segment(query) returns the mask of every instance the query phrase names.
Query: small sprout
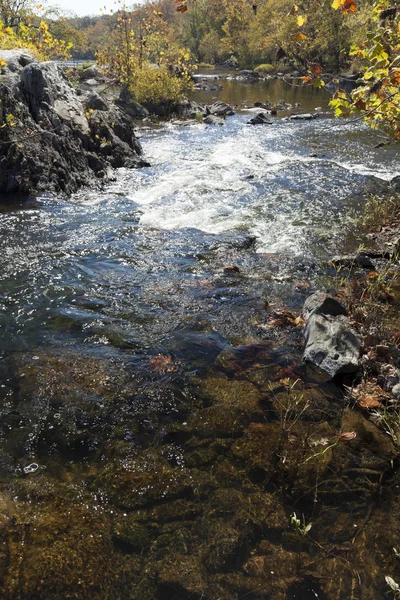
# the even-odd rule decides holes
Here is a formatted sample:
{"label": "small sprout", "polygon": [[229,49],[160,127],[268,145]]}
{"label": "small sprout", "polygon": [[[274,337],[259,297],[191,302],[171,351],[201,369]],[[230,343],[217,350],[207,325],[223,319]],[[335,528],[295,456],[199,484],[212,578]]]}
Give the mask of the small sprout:
{"label": "small sprout", "polygon": [[386,582],[394,593],[395,598],[399,598],[400,596],[400,587],[399,585],[393,578],[389,576],[385,576],[385,580]]}
{"label": "small sprout", "polygon": [[301,521],[297,516],[295,512],[291,515],[290,523],[295,527],[296,533],[304,537],[308,534],[312,527],[312,523],[310,522],[311,523],[306,524],[305,519],[303,514],[303,523],[301,523]]}

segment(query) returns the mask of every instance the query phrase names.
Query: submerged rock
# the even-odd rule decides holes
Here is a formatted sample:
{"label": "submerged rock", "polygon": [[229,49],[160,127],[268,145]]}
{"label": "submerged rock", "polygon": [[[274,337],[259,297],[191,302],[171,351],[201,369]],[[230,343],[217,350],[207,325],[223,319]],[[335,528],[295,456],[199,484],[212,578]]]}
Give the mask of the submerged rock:
{"label": "submerged rock", "polygon": [[139,142],[135,136],[135,127],[130,115],[119,106],[112,104],[93,92],[83,92],[74,88],[61,68],[54,63],[38,63],[22,51],[1,51],[0,55],[6,62],[0,85],[0,192],[25,194],[40,191],[71,194],[84,185],[95,185],[113,178],[113,168],[122,166],[131,167],[140,167],[148,164],[141,158],[142,150]]}

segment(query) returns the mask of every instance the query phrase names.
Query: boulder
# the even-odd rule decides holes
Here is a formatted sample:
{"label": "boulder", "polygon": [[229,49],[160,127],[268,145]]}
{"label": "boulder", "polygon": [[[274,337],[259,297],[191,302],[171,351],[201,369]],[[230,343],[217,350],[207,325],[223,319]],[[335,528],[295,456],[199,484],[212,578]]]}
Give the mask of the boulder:
{"label": "boulder", "polygon": [[225,122],[224,119],[217,116],[213,115],[210,114],[203,119],[203,123],[210,125],[224,125]]}
{"label": "boulder", "polygon": [[338,299],[322,291],[317,291],[306,299],[303,308],[303,315],[307,322],[304,331],[305,338],[304,361],[311,363],[319,367],[332,377],[339,374],[356,372],[359,367],[361,338],[351,326],[348,318],[346,309]]}
{"label": "boulder", "polygon": [[[135,136],[135,127],[131,117],[122,108],[109,103],[94,92],[83,93],[73,87],[62,68],[51,62],[38,63],[23,51],[1,51],[0,55],[6,62],[0,82],[0,193],[18,193],[27,194],[41,191],[70,194],[76,191],[83,185],[100,185],[114,177],[113,168],[122,166],[131,167],[140,167],[148,164],[141,157],[142,152],[140,144]],[[7,116],[13,115],[13,127],[9,126]]]}
{"label": "boulder", "polygon": [[317,118],[318,115],[316,114],[307,113],[305,114],[299,114],[291,115],[289,118],[289,120],[311,120]]}
{"label": "boulder", "polygon": [[247,124],[256,125],[265,125],[263,124],[271,125],[272,123],[268,118],[266,114],[267,113],[260,112],[252,118],[248,122]]}
{"label": "boulder", "polygon": [[356,266],[368,269],[374,269],[375,267],[369,256],[365,254],[361,254],[354,255],[336,256],[332,258],[329,262],[334,266],[350,268],[350,269],[356,267]]}
{"label": "boulder", "polygon": [[333,296],[321,291],[317,291],[306,299],[303,308],[303,315],[306,320],[309,318],[312,313],[317,313],[325,315],[337,316],[342,315],[347,316],[347,310],[339,300]]}
{"label": "boulder", "polygon": [[98,79],[102,79],[105,77],[104,76],[101,69],[96,65],[92,65],[80,71],[79,72],[79,77],[80,81],[87,81],[93,79],[97,80]]}
{"label": "boulder", "polygon": [[199,115],[204,118],[208,113],[208,109],[194,101],[184,100],[178,106],[178,112],[179,116],[187,118],[194,119]]}
{"label": "boulder", "polygon": [[231,115],[235,114],[231,106],[219,100],[209,106],[209,110],[210,114],[217,116],[223,116]]}
{"label": "boulder", "polygon": [[351,326],[347,317],[342,315],[336,316],[321,314],[317,312],[313,312],[310,316],[305,327],[304,333],[305,337],[305,348],[303,357],[304,361],[312,363],[328,373],[332,378],[337,375],[357,372],[359,365],[361,338]]}
{"label": "boulder", "polygon": [[257,71],[245,69],[239,71],[236,76],[237,79],[247,79],[252,80],[259,79],[261,74],[257,72]]}

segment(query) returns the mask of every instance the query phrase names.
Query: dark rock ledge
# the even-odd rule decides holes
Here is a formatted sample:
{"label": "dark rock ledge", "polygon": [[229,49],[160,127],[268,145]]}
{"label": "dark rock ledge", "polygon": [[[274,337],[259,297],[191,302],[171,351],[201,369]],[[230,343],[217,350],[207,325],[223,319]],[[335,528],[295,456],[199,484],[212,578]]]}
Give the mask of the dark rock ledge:
{"label": "dark rock ledge", "polygon": [[61,68],[52,62],[38,63],[22,50],[0,51],[0,57],[6,61],[6,66],[2,68],[0,80],[0,193],[21,193],[46,192],[70,194],[87,185],[100,185],[114,178],[114,169],[120,167],[139,167],[149,165],[141,158],[142,149],[135,135],[135,125],[124,102],[117,104],[104,99],[95,92],[74,88]]}

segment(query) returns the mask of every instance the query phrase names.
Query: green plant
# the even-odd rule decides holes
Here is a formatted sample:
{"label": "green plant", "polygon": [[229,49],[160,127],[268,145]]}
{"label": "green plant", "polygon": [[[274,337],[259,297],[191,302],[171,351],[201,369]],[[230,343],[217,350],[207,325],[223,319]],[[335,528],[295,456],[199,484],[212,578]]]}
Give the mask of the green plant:
{"label": "green plant", "polygon": [[270,74],[276,70],[274,66],[273,65],[269,63],[264,63],[266,64],[261,64],[256,67],[255,67],[254,71],[264,73]]}
{"label": "green plant", "polygon": [[302,537],[304,537],[308,534],[312,527],[312,522],[308,523],[309,524],[306,523],[304,515],[302,515],[302,520],[300,520],[297,516],[295,512],[291,515],[290,522],[293,527],[294,527],[295,531],[296,534]]}
{"label": "green plant", "polygon": [[393,593],[393,597],[396,599],[400,598],[400,587],[398,583],[391,577],[389,576],[385,576],[385,580],[391,589]]}

